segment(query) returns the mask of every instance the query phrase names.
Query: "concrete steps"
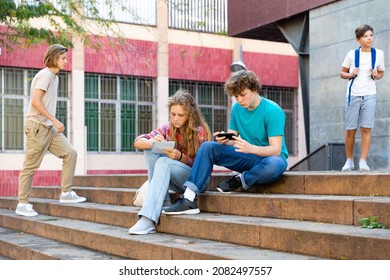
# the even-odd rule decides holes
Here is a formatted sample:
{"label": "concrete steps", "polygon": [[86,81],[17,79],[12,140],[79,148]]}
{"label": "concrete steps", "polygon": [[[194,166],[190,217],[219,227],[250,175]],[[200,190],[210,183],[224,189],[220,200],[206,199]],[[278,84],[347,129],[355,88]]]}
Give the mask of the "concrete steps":
{"label": "concrete steps", "polygon": [[0,255],[5,255],[9,257],[9,259],[30,260],[92,260],[90,259],[99,260],[114,260],[123,259],[116,256],[111,255],[76,246],[50,239],[44,238],[23,232],[20,232],[6,228],[0,227]]}
{"label": "concrete steps", "polygon": [[[341,195],[366,196],[390,196],[390,173],[369,171],[371,172],[362,172],[354,171],[350,172],[324,171],[316,172],[288,172],[278,181],[272,184],[266,185],[256,186],[251,189],[250,193],[298,194]],[[148,179],[145,175],[88,175],[86,176],[76,176],[74,179],[74,186],[128,188],[137,188]],[[215,190],[220,181],[230,178],[233,173],[221,173],[213,174],[209,190]]]}
{"label": "concrete steps", "polygon": [[153,234],[142,236],[129,235],[127,228],[103,224],[70,219],[40,214],[37,217],[29,218],[17,216],[10,210],[0,209],[0,219],[2,226],[16,230],[63,242],[70,243],[74,245],[131,259],[158,260],[185,259],[189,260],[194,259],[316,259],[315,257],[301,256],[297,254],[278,252],[245,246],[235,245],[224,242],[218,242],[168,234]]}
{"label": "concrete steps", "polygon": [[[390,188],[388,183],[390,175],[383,173],[301,173],[289,172],[278,182],[265,188],[256,187],[250,192],[237,192],[227,195],[214,191],[218,182],[231,176],[231,174],[213,176],[213,181],[208,191],[199,197],[198,204],[202,211],[199,215],[167,216],[162,215],[156,233],[145,236],[130,236],[127,229],[136,222],[139,208],[132,206],[133,197],[138,186],[146,180],[145,176],[112,175],[98,176],[79,176],[75,178],[75,189],[78,194],[89,198],[87,203],[63,205],[58,202],[60,191],[59,187],[34,187],[31,193],[31,202],[40,216],[29,218],[17,216],[14,212],[17,202],[16,197],[0,197],[0,226],[18,232],[22,232],[91,250],[120,258],[141,259],[335,259],[390,259],[390,229],[367,229],[359,227],[359,220],[370,215],[377,216],[381,223],[390,226]],[[0,255],[12,258],[18,258],[0,252]]]}
{"label": "concrete steps", "polygon": [[[368,196],[304,194],[273,194],[238,192],[228,195],[224,195],[215,191],[208,191],[199,196],[198,203],[201,211],[244,216],[265,217],[302,220],[331,223],[351,225],[358,226],[360,219],[376,213],[376,216],[380,215],[380,219],[382,223],[390,225],[390,215],[385,214],[390,212],[390,197],[386,196]],[[74,190],[80,195],[88,198],[88,202],[133,206],[133,199],[137,189],[131,188],[106,188],[84,187],[74,187]],[[31,193],[33,197],[46,198],[58,200],[60,188],[56,187],[40,187],[38,188],[33,188]],[[172,193],[172,202],[178,196]],[[12,202],[7,205],[11,206]]]}

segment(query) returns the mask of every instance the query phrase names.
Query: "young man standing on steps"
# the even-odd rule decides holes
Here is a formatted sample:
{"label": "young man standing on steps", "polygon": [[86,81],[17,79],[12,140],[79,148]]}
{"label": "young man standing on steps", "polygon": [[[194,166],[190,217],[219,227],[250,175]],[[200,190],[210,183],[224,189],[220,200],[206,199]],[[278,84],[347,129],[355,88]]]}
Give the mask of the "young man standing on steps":
{"label": "young man standing on steps", "polygon": [[212,171],[214,164],[239,172],[240,174],[220,183],[217,189],[223,193],[229,193],[240,187],[247,190],[256,184],[267,184],[278,180],[286,170],[288,154],[284,138],[285,114],[281,108],[274,102],[265,98],[260,95],[261,86],[256,75],[250,71],[242,70],[232,74],[225,84],[225,91],[228,96],[234,96],[237,102],[232,109],[228,132],[234,134],[232,141],[223,136],[219,137],[220,132],[215,132],[214,135],[217,142],[210,141],[202,144],[195,159],[189,178],[184,184],[185,191],[183,197],[175,202],[172,206],[163,209],[162,213],[167,215],[184,214],[195,214],[199,212],[195,197],[200,194],[200,189],[205,183]]}
{"label": "young man standing on steps", "polygon": [[62,171],[62,192],[60,196],[60,203],[78,203],[86,201],[86,198],[78,196],[71,188],[75,170],[77,157],[77,153],[63,133],[65,129],[64,125],[55,117],[57,101],[57,91],[59,80],[57,75],[59,71],[64,69],[67,63],[67,48],[58,44],[54,44],[47,48],[44,58],[44,63],[46,67],[38,72],[33,79],[31,83],[30,98],[30,104],[24,126],[24,132],[26,136],[26,151],[24,163],[19,177],[18,204],[16,208],[16,214],[24,216],[36,216],[38,214],[28,202],[30,192],[34,173],[39,167],[47,151],[63,160]]}

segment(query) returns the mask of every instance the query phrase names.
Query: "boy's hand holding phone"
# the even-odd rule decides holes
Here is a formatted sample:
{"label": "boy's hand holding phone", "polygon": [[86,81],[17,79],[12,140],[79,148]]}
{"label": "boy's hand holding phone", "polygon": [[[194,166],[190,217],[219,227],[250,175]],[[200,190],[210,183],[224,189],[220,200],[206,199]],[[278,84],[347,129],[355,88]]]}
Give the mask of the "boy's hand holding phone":
{"label": "boy's hand holding phone", "polygon": [[213,135],[215,136],[217,142],[223,144],[224,144],[231,140],[234,140],[233,136],[237,136],[233,133],[227,133],[223,131],[219,132],[215,132]]}

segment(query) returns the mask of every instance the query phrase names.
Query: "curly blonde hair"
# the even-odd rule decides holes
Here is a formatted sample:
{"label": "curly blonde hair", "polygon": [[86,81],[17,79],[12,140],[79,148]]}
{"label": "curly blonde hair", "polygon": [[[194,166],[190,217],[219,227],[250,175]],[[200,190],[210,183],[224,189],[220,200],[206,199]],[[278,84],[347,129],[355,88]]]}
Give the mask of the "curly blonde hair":
{"label": "curly blonde hair", "polygon": [[[203,129],[205,134],[205,140],[208,141],[210,140],[211,136],[210,130],[207,124],[192,95],[187,91],[183,89],[179,89],[173,96],[169,97],[167,106],[170,114],[172,105],[178,105],[182,106],[188,117],[188,120],[182,128],[181,139],[179,145],[182,151],[191,157],[195,157],[196,153],[199,148],[198,137],[198,128],[200,125]],[[175,128],[171,121],[170,123],[170,130],[172,139],[176,140],[179,133],[179,129]]]}

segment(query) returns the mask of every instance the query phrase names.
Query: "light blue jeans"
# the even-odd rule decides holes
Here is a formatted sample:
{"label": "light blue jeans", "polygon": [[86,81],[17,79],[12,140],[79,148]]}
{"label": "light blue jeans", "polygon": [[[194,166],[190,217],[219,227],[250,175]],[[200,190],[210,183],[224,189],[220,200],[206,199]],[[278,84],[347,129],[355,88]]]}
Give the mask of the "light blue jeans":
{"label": "light blue jeans", "polygon": [[280,156],[274,156],[262,157],[251,154],[245,154],[240,152],[236,152],[234,146],[223,145],[213,141],[209,141],[202,144],[199,149],[187,182],[185,182],[185,186],[191,189],[198,195],[202,190],[197,186],[203,186],[212,171],[214,164],[228,168],[228,169],[242,173],[241,179],[243,188],[246,190],[256,184],[267,184],[278,180],[283,174],[287,167],[287,161]]}
{"label": "light blue jeans", "polygon": [[[178,193],[183,193],[185,189],[184,184],[188,178],[191,170],[191,167],[177,160],[170,159],[164,155],[151,153],[151,150],[145,150],[144,153],[148,169],[149,191],[137,216],[143,216],[153,220],[157,224],[159,220],[164,202],[170,201],[168,189]],[[199,191],[203,192],[207,187],[205,183],[204,187]],[[206,178],[205,182],[210,180]]]}

